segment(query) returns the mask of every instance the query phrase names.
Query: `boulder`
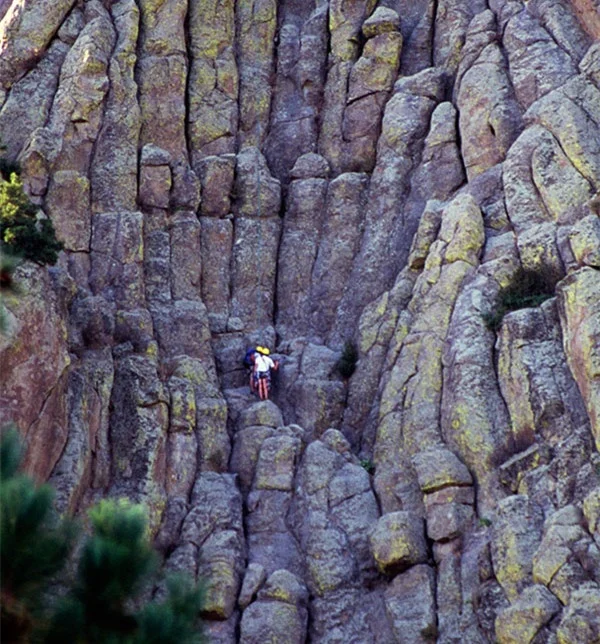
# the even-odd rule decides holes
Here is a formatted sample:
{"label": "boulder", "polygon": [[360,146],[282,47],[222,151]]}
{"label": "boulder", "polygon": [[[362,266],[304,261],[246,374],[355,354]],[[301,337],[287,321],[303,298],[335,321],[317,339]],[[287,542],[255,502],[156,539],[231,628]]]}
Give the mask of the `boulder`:
{"label": "boulder", "polygon": [[427,557],[427,545],[426,545],[422,519],[407,511],[399,511],[383,515],[378,521],[369,537],[373,556],[380,571],[389,574],[426,561]]}

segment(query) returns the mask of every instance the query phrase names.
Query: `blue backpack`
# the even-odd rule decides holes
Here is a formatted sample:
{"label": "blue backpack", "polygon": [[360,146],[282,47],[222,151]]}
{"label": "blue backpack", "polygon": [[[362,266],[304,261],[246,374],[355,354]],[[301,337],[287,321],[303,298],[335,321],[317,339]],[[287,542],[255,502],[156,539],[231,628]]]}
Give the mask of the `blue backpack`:
{"label": "blue backpack", "polygon": [[249,348],[246,353],[244,358],[243,363],[246,368],[252,368],[254,364],[254,359],[256,351],[256,349],[254,348]]}

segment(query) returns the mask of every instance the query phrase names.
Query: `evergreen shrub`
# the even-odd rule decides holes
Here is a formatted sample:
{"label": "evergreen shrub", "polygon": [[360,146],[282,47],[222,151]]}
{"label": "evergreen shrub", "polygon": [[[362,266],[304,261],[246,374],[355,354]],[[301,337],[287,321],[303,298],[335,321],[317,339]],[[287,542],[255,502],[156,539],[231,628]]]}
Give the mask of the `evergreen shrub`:
{"label": "evergreen shrub", "polygon": [[337,370],[343,377],[347,379],[351,377],[355,370],[358,359],[358,352],[354,343],[350,341],[346,341],[340,358],[337,363]]}
{"label": "evergreen shrub", "polygon": [[38,209],[30,201],[23,189],[23,185],[16,173],[11,173],[9,180],[0,180],[0,252],[30,260],[41,265],[48,264],[52,265],[56,263],[59,253],[63,248],[63,244],[57,240],[55,230],[50,219],[37,219]]}
{"label": "evergreen shrub", "polygon": [[[74,642],[81,644],[199,644],[204,641],[199,616],[203,603],[203,588],[182,575],[166,579],[166,598],[161,602],[145,602],[139,607],[141,591],[149,589],[161,579],[155,576],[159,560],[148,542],[145,508],[126,500],[105,499],[88,511],[91,534],[84,539],[78,557],[77,573],[74,580],[63,573],[77,533],[74,521],[58,517],[52,506],[53,492],[49,485],[38,486],[27,476],[19,472],[20,450],[17,431],[12,428],[4,431],[0,444],[0,480],[1,514],[0,555],[2,570],[0,581],[2,632],[2,641],[19,643],[40,642],[51,644]],[[49,587],[61,573],[66,592],[62,600],[49,602]]]}
{"label": "evergreen shrub", "polygon": [[483,314],[484,321],[488,329],[498,331],[504,317],[507,313],[525,308],[540,306],[546,300],[554,296],[555,282],[552,276],[541,270],[520,269],[515,275],[510,284],[499,291],[495,303],[494,309],[490,312]]}

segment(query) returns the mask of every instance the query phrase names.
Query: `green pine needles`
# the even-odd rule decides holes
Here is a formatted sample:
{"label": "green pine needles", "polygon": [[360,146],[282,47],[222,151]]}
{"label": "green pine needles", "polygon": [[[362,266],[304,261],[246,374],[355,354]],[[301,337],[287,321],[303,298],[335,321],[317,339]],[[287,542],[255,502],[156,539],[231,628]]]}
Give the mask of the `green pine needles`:
{"label": "green pine needles", "polygon": [[18,472],[20,457],[20,446],[17,431],[12,427],[5,431],[0,446],[0,499],[1,523],[0,527],[1,605],[2,639],[8,642],[27,641],[22,637],[32,631],[42,612],[41,593],[53,576],[62,569],[74,541],[75,533],[74,523],[67,520],[59,522],[52,510],[53,492],[49,485],[36,486],[30,478]]}
{"label": "green pine needles", "polygon": [[41,265],[48,264],[52,265],[56,263],[59,253],[63,248],[63,244],[57,240],[53,223],[48,219],[38,219],[37,214],[38,210],[30,201],[23,189],[23,185],[17,174],[13,171],[7,180],[0,180],[0,249],[2,253],[24,258]]}
{"label": "green pine needles", "polygon": [[494,308],[491,312],[483,314],[483,319],[488,329],[497,332],[501,325],[503,318],[507,313],[521,309],[540,306],[546,300],[554,296],[555,282],[550,276],[543,272],[526,269],[519,269],[510,284],[499,291]]}
{"label": "green pine needles", "polygon": [[74,521],[58,518],[52,507],[53,492],[48,485],[37,487],[30,478],[18,472],[20,449],[16,429],[5,431],[0,444],[1,528],[0,554],[2,567],[1,596],[2,639],[8,642],[43,642],[47,644],[74,642],[81,644],[199,644],[204,641],[199,616],[203,603],[203,588],[182,575],[166,579],[166,597],[161,603],[152,602],[135,609],[141,591],[150,589],[157,580],[158,559],[148,541],[145,509],[127,500],[103,500],[89,511],[91,534],[84,540],[79,552],[76,579],[63,578],[69,590],[62,600],[49,606],[47,600],[49,586],[63,569],[75,543],[77,532]]}
{"label": "green pine needles", "polygon": [[340,358],[337,363],[337,369],[343,378],[347,379],[351,377],[355,370],[358,359],[358,352],[355,344],[351,341],[346,341]]}

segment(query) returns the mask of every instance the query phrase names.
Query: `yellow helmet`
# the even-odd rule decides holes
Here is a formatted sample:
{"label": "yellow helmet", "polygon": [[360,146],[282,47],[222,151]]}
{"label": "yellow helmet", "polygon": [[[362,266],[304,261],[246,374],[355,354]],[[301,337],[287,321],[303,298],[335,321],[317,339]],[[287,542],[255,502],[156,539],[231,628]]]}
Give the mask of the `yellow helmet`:
{"label": "yellow helmet", "polygon": [[261,346],[257,346],[256,349],[257,352],[262,354],[264,350],[265,349]]}
{"label": "yellow helmet", "polygon": [[267,355],[266,356],[270,355],[270,350],[268,348],[264,347],[263,350],[263,355]]}

